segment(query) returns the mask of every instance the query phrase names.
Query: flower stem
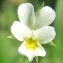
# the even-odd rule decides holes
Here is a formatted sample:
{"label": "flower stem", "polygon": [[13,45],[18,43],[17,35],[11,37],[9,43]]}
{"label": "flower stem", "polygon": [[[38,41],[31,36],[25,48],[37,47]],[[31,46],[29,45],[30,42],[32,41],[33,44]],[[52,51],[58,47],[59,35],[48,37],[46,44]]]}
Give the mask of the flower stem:
{"label": "flower stem", "polygon": [[38,63],[38,57],[35,57],[32,62],[29,63]]}
{"label": "flower stem", "polygon": [[36,56],[36,63],[38,63],[38,56]]}

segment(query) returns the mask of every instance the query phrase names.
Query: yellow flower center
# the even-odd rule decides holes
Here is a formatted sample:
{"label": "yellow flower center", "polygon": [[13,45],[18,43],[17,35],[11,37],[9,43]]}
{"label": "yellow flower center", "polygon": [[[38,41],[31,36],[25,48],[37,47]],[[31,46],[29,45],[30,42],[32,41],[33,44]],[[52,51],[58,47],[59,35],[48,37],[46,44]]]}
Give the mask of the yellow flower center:
{"label": "yellow flower center", "polygon": [[28,38],[25,40],[26,44],[25,45],[27,49],[32,50],[36,50],[37,46],[38,48],[37,40],[35,40],[31,38]]}

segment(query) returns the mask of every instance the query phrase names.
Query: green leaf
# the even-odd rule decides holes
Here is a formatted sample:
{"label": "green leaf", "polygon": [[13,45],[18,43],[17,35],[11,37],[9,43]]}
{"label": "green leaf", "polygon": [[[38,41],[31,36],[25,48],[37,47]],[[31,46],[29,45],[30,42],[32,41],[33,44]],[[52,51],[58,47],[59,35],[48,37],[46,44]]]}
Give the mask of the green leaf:
{"label": "green leaf", "polygon": [[49,45],[56,46],[52,41],[47,44]]}
{"label": "green leaf", "polygon": [[36,63],[38,63],[38,56],[34,57],[36,58]]}
{"label": "green leaf", "polygon": [[17,39],[12,35],[11,35],[6,38],[15,39]]}
{"label": "green leaf", "polygon": [[41,6],[36,10],[35,14],[42,8],[44,7],[44,3],[46,2],[43,2]]}

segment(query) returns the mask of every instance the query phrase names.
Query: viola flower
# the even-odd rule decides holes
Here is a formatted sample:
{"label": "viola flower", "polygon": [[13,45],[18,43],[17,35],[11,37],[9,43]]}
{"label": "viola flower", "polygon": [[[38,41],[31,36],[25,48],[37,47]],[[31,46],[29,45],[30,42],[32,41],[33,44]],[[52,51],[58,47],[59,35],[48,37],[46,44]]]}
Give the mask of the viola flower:
{"label": "viola flower", "polygon": [[22,43],[18,49],[19,53],[25,55],[27,58],[28,56],[29,61],[32,61],[35,56],[40,56],[44,57],[46,55],[46,51],[45,50],[41,45],[42,44],[46,44],[51,41],[55,38],[56,33],[54,29],[54,27],[50,26],[49,26],[54,20],[56,15],[54,10],[50,7],[49,6],[45,6],[40,10],[38,12],[35,16],[34,12],[34,8],[32,4],[30,3],[25,3],[21,4],[18,8],[18,15],[20,22],[19,21],[15,21],[11,27],[11,31],[12,33],[16,38],[17,39],[22,42]]}

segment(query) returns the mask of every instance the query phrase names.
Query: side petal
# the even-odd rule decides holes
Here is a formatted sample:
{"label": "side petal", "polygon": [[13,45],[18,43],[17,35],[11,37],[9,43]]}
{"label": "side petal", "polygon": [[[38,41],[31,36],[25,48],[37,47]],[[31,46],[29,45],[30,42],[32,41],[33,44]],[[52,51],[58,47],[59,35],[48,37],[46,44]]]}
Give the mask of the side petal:
{"label": "side petal", "polygon": [[30,36],[32,32],[31,31],[27,26],[20,22],[16,21],[15,21],[11,27],[11,31],[14,36],[20,41],[23,41],[26,37]]}
{"label": "side petal", "polygon": [[21,4],[18,8],[18,16],[21,22],[23,22],[25,24],[30,27],[33,27],[34,21],[34,8],[32,4],[30,3],[25,3]]}
{"label": "side petal", "polygon": [[39,29],[37,29],[37,30],[32,33],[34,33],[34,37],[42,44],[45,44],[51,41],[55,38],[56,33],[53,27],[49,26],[44,26],[46,27],[43,27]]}
{"label": "side petal", "polygon": [[40,44],[38,44],[38,48],[35,50],[28,50],[25,45],[25,42],[23,42],[18,49],[19,53],[26,56],[27,58],[28,56],[29,61],[32,61],[35,56],[45,56],[46,54],[45,50],[44,49]]}
{"label": "side petal", "polygon": [[45,26],[50,25],[54,20],[56,15],[54,10],[50,7],[48,6],[43,7],[36,15],[35,22],[35,27],[39,28]]}

